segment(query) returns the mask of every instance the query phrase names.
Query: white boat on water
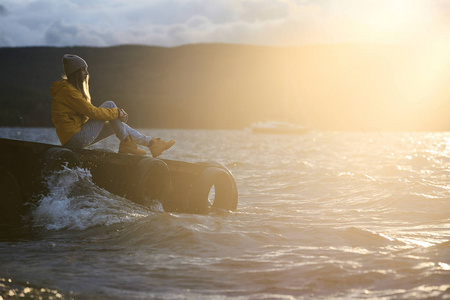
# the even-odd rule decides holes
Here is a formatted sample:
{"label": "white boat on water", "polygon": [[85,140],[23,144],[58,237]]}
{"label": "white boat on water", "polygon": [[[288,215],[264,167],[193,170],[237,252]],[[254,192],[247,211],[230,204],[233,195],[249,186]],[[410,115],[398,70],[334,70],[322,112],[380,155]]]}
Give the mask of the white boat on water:
{"label": "white boat on water", "polygon": [[257,122],[252,124],[251,129],[253,133],[276,134],[306,134],[309,130],[309,128],[305,126],[292,124],[286,122],[274,121],[269,121],[267,122]]}

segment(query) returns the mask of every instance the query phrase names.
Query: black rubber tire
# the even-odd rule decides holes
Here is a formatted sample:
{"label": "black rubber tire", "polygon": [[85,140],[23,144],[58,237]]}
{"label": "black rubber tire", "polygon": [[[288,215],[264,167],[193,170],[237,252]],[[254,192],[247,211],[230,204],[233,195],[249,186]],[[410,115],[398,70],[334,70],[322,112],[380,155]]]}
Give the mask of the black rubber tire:
{"label": "black rubber tire", "polygon": [[133,201],[142,204],[149,204],[153,200],[157,200],[163,204],[169,195],[171,186],[171,176],[167,164],[161,160],[152,158],[142,158],[137,164],[137,176],[134,181],[137,184],[134,186],[135,190],[133,194]]}
{"label": "black rubber tire", "polygon": [[234,179],[234,177],[231,171],[225,166],[224,165],[217,162],[213,162],[209,161],[211,162],[200,162],[200,164],[204,164],[209,166],[211,167],[215,167],[223,170],[227,172],[232,179],[232,189],[235,190],[235,194],[236,200],[235,198],[236,206],[237,208],[238,196],[238,191],[236,183]]}
{"label": "black rubber tire", "polygon": [[[225,169],[214,167],[207,167],[198,175],[196,177],[193,182],[190,193],[188,207],[188,212],[193,213],[204,214],[208,213],[211,207],[234,211],[237,207],[238,199],[238,193],[233,176]],[[212,204],[208,198],[208,197],[213,186],[215,189],[215,196]]]}
{"label": "black rubber tire", "polygon": [[0,166],[0,223],[10,225],[16,225],[20,223],[21,219],[21,213],[23,209],[23,202],[19,184],[13,175],[4,167]]}

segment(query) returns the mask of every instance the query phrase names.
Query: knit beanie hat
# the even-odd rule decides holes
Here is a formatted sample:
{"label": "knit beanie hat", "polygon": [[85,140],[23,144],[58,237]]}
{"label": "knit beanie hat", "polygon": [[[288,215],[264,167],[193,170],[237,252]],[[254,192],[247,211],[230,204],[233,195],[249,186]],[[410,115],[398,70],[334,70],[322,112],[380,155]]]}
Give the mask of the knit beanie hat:
{"label": "knit beanie hat", "polygon": [[64,69],[66,76],[68,76],[76,71],[81,68],[86,67],[88,66],[85,60],[84,60],[80,57],[76,55],[70,54],[65,54],[63,57],[63,63]]}

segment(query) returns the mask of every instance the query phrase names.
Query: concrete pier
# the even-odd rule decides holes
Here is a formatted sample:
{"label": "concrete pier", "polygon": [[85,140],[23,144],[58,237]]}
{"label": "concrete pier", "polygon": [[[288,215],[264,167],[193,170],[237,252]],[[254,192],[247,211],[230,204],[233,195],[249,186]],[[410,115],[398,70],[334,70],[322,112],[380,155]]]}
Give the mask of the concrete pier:
{"label": "concrete pier", "polygon": [[[136,156],[99,150],[77,149],[41,143],[6,139],[0,139],[0,224],[20,223],[23,215],[27,213],[27,207],[24,203],[36,203],[43,194],[47,193],[45,181],[46,176],[66,166],[70,168],[79,167],[89,169],[94,183],[110,192],[142,205],[147,205],[155,200],[159,201],[166,212],[192,213],[205,214],[212,208],[230,210],[236,210],[238,202],[238,192],[235,181],[230,171],[223,165],[212,162],[204,162],[194,163],[162,159],[157,159],[146,156]],[[213,188],[214,197],[210,194]]]}

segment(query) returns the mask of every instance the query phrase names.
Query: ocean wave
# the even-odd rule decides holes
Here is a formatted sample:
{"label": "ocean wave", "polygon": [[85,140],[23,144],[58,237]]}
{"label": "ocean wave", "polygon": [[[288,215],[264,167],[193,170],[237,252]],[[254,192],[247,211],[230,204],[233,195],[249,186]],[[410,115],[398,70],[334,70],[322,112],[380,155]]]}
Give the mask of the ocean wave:
{"label": "ocean wave", "polygon": [[67,229],[82,230],[96,226],[106,226],[123,222],[128,223],[147,216],[152,212],[147,208],[137,205],[121,197],[114,195],[103,189],[95,185],[92,181],[91,175],[88,170],[79,168],[73,169],[66,168],[62,170],[52,173],[46,178],[46,182],[49,192],[41,197],[36,207],[32,212],[34,226],[38,228],[44,228],[48,230],[56,230]]}
{"label": "ocean wave", "polygon": [[[215,212],[205,215],[180,214],[164,212],[157,202],[153,208],[143,207],[111,194],[93,184],[88,171],[82,169],[64,170],[48,178],[49,193],[43,196],[33,212],[34,226],[42,229],[36,237],[0,243],[4,260],[0,260],[0,268],[16,283],[30,281],[36,287],[44,287],[68,296],[73,289],[80,298],[122,298],[131,299],[156,298],[229,299],[443,299],[449,295],[450,250],[448,213],[450,209],[449,190],[450,134],[402,133],[346,133],[314,132],[302,137],[259,135],[236,131],[148,130],[149,134],[177,139],[178,146],[164,154],[164,158],[188,161],[214,160],[232,169],[239,189],[239,203],[237,212]],[[12,292],[24,292],[27,284],[14,285],[3,283]],[[112,137],[103,147],[117,147],[118,142]]]}

